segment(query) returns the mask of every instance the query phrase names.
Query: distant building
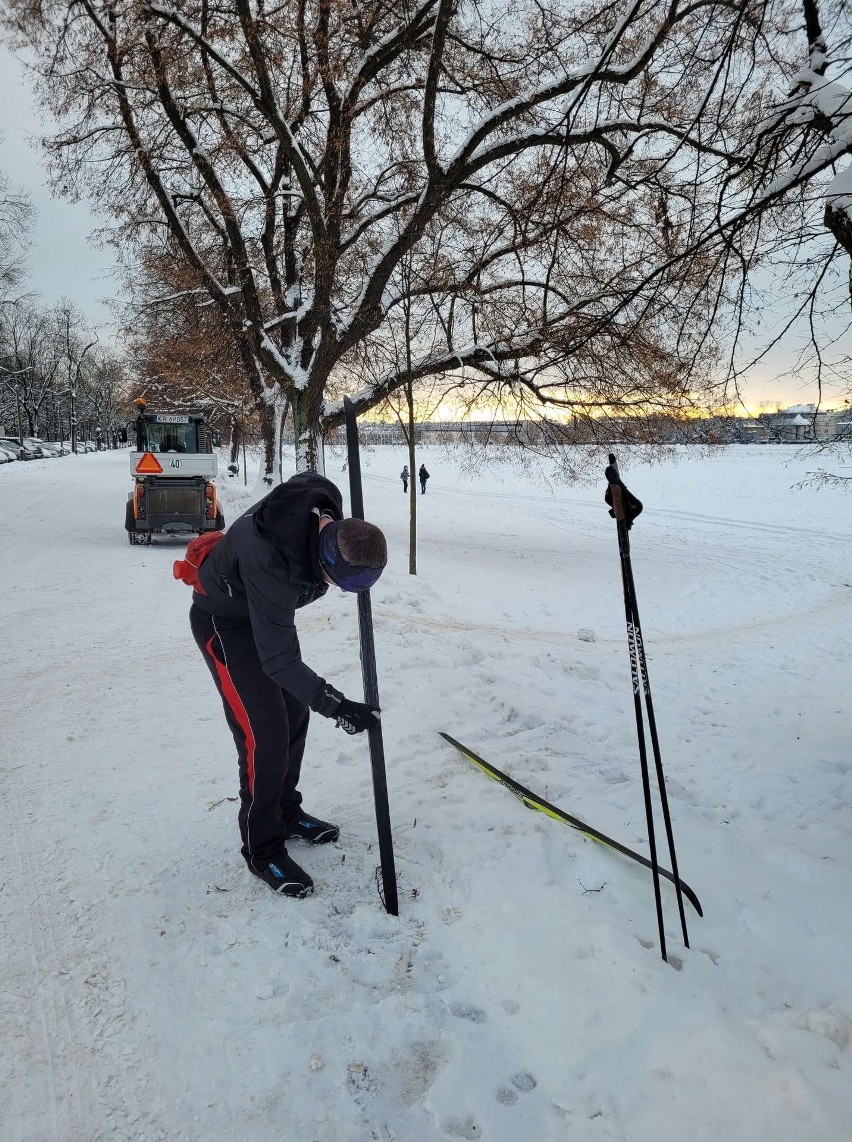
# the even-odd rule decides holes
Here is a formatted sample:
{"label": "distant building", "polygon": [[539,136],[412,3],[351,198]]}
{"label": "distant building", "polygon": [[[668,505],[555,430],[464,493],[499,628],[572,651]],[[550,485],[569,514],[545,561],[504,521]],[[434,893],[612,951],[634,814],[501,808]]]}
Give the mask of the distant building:
{"label": "distant building", "polygon": [[531,428],[536,422],[518,421],[496,421],[427,422],[423,426],[423,443],[504,443],[527,438]]}
{"label": "distant building", "polygon": [[847,406],[844,410],[839,410],[832,414],[833,418],[831,423],[832,431],[832,439],[852,442],[852,406]]}
{"label": "distant building", "polygon": [[772,413],[762,413],[757,419],[765,427],[768,440],[772,442],[789,443],[828,442],[844,438],[850,438],[850,421],[852,421],[852,409],[848,406],[842,409],[819,409],[814,404],[795,405]]}
{"label": "distant building", "polygon": [[769,429],[767,424],[759,419],[747,418],[737,418],[737,426],[739,441],[743,443],[767,443],[769,436]]}
{"label": "distant building", "polygon": [[[812,404],[801,404],[751,417],[722,416],[677,418],[661,416],[575,418],[564,423],[537,420],[431,421],[415,425],[415,444],[537,445],[629,443],[700,444],[798,444],[852,440],[852,405],[837,410],[821,409]],[[369,446],[404,446],[406,434],[400,421],[372,422],[363,420],[358,423],[361,442]],[[341,426],[326,438],[327,444],[345,444],[345,430]],[[284,439],[292,442],[292,426]]]}

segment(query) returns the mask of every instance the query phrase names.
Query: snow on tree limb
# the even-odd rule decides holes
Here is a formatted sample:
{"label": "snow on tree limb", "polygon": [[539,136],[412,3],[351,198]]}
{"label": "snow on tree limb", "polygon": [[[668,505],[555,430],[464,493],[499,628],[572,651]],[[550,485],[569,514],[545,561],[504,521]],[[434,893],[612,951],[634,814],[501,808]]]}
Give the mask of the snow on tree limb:
{"label": "snow on tree limb", "polygon": [[[356,8],[330,0],[286,0],[269,10],[245,0],[186,0],[178,6],[160,0],[7,1],[18,42],[34,50],[44,100],[65,122],[50,144],[57,186],[113,204],[116,240],[148,263],[180,259],[188,280],[169,288],[178,307],[203,288],[265,426],[270,465],[276,385],[289,402],[309,449],[338,416],[333,387],[355,387],[361,410],[375,406],[408,377],[451,374],[456,360],[498,387],[510,376],[541,402],[601,404],[609,381],[613,401],[635,401],[630,372],[649,399],[678,401],[711,381],[721,350],[717,330],[726,318],[738,329],[746,313],[749,274],[773,241],[781,249],[794,222],[803,233],[824,223],[846,250],[852,245],[843,164],[852,149],[847,76],[834,64],[816,0],[803,0],[805,19],[780,0],[624,0],[604,7],[544,0],[423,0],[408,7],[365,0]],[[406,341],[409,326],[417,331],[416,353]]]}

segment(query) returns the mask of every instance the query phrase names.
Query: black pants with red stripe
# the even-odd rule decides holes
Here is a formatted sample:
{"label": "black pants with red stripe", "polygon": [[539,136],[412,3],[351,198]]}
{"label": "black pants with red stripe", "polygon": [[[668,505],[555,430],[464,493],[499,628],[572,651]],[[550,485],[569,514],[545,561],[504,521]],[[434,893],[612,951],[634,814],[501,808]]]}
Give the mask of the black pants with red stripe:
{"label": "black pants with red stripe", "polygon": [[286,823],[298,814],[302,796],[297,790],[310,714],[309,707],[278,686],[262,669],[249,621],[213,616],[193,604],[190,613],[191,629],[221,696],[226,718],[237,748],[240,780],[240,805],[239,818],[243,857],[255,869],[280,857],[285,851]]}

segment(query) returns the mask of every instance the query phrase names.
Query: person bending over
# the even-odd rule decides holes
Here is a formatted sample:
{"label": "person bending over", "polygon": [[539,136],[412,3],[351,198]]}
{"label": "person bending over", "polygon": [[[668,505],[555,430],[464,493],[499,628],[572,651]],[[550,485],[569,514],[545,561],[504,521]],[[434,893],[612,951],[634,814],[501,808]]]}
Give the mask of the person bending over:
{"label": "person bending over", "polygon": [[342,519],[342,497],[334,483],[314,473],[301,473],[281,484],[235,522],[199,566],[189,621],[193,636],[216,684],[237,749],[240,781],[239,824],[243,856],[250,870],[279,894],[301,898],[313,891],[312,879],[288,854],[287,841],[298,839],[320,844],[338,839],[339,828],[304,811],[298,786],[310,712],[334,719],[343,730],[353,735],[378,725],[380,711],[350,700],[302,661],[295,623],[295,611],[320,599],[332,584],[353,593],[373,586],[387,563],[386,538],[376,526],[358,519]]}

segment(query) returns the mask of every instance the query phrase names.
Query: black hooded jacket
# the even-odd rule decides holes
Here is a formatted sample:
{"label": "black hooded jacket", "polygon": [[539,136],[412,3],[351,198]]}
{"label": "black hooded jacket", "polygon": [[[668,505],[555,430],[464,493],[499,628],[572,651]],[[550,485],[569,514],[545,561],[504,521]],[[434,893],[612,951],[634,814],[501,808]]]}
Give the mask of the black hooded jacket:
{"label": "black hooded jacket", "polygon": [[314,473],[301,473],[281,484],[234,522],[200,568],[199,578],[206,594],[193,593],[194,604],[213,615],[249,622],[263,669],[278,685],[316,710],[323,713],[325,681],[302,662],[294,618],[295,610],[315,601],[327,592],[318,559],[318,526],[321,513],[342,519],[342,495],[332,482]]}

